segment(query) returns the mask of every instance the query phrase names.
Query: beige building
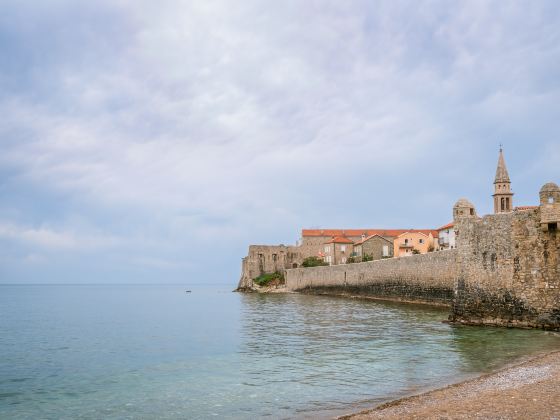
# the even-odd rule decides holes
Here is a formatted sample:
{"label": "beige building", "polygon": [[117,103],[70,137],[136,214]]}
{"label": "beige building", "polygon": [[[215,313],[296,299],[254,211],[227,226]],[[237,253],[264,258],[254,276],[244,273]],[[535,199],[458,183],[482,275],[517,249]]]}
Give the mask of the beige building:
{"label": "beige building", "polygon": [[437,245],[436,242],[438,235],[437,231],[413,230],[409,230],[396,237],[394,240],[394,257],[409,256],[417,253],[424,254],[434,250]]}

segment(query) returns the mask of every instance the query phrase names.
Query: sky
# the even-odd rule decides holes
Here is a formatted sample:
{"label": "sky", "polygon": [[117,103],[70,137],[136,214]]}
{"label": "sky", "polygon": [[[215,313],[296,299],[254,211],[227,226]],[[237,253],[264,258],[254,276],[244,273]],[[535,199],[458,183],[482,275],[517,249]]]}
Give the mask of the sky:
{"label": "sky", "polygon": [[502,142],[517,206],[538,204],[538,190],[546,181],[560,182],[560,1],[281,1],[98,0],[90,3],[71,0],[0,0],[0,283],[223,283],[236,285],[248,244],[295,244],[303,228],[435,228],[450,222],[454,201],[465,196],[474,203],[479,214],[490,213],[499,146]]}

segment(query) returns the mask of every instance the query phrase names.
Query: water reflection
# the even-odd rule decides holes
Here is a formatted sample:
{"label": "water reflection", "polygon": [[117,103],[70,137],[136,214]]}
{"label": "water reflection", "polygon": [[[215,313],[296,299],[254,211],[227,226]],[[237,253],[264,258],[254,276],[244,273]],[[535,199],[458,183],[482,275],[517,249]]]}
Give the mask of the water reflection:
{"label": "water reflection", "polygon": [[243,295],[242,300],[243,315],[241,325],[240,353],[243,357],[242,375],[248,378],[247,386],[257,387],[259,400],[271,410],[280,398],[287,418],[295,412],[303,416],[315,416],[328,410],[347,411],[365,403],[370,404],[412,393],[437,385],[451,382],[498,367],[523,355],[548,348],[556,348],[560,342],[558,337],[534,331],[451,326],[440,321],[447,319],[447,309],[413,305],[321,296],[293,295]]}

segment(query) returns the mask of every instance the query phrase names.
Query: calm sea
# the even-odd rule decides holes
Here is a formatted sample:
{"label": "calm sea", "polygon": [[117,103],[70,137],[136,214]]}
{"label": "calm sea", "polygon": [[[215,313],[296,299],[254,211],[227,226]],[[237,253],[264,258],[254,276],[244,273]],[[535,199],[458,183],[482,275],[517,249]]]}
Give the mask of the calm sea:
{"label": "calm sea", "polygon": [[0,419],[88,419],[111,418],[125,419],[288,418],[323,418],[355,411],[392,399],[469,377],[501,366],[527,354],[560,347],[560,340],[556,335],[532,331],[450,326],[440,322],[447,317],[447,311],[417,306],[328,297],[292,295],[248,295],[231,293],[232,286],[0,286]]}

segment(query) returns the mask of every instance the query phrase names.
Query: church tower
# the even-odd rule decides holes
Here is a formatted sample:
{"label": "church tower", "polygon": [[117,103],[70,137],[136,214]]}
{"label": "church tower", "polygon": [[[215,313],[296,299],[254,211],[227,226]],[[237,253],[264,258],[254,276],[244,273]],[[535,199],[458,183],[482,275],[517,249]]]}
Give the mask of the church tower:
{"label": "church tower", "polygon": [[493,195],[494,201],[494,214],[501,213],[511,212],[513,207],[512,198],[513,194],[511,191],[511,183],[503,155],[503,151],[500,146],[499,156],[494,185],[495,190]]}

